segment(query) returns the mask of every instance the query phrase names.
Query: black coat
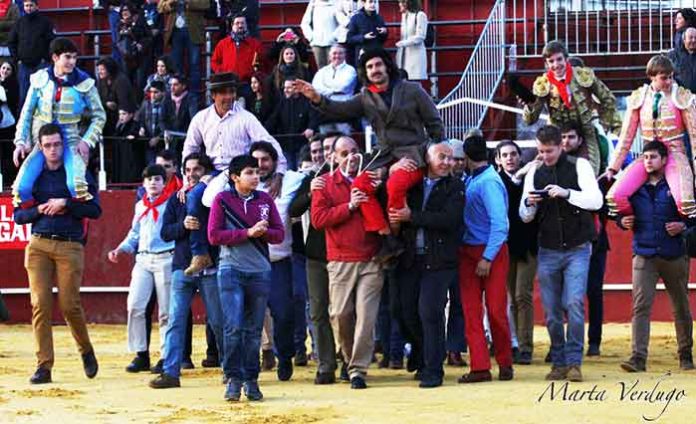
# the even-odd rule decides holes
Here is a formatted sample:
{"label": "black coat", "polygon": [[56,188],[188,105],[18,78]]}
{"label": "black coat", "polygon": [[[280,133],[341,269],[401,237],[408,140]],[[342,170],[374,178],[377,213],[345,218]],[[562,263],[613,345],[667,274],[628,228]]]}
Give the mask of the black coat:
{"label": "black coat", "polygon": [[8,44],[11,54],[16,60],[24,65],[31,67],[38,65],[44,60],[50,63],[49,50],[49,44],[55,38],[54,27],[53,23],[46,17],[39,12],[35,12],[21,17],[11,31]]}
{"label": "black coat", "polygon": [[424,229],[424,266],[428,270],[456,269],[458,264],[458,250],[461,240],[463,224],[464,192],[464,185],[462,181],[454,177],[444,177],[437,182],[432,190],[425,208],[422,207],[424,196],[424,183],[419,183],[410,190],[407,197],[407,203],[411,211],[411,221],[402,225],[402,233],[406,246],[405,252],[400,256],[399,265],[400,269],[409,269],[413,264],[416,253],[416,240],[418,229]]}
{"label": "black coat", "polygon": [[[370,50],[369,49],[382,47],[388,37],[388,33],[381,34],[377,32],[376,27],[386,27],[384,20],[381,15],[375,12],[368,15],[364,9],[362,9],[354,15],[353,15],[349,23],[348,28],[347,41],[351,46],[355,47],[356,64],[360,49]],[[367,40],[364,36],[373,31],[377,37]]]}
{"label": "black coat", "polygon": [[[308,230],[305,248],[305,256],[309,259],[320,261],[326,261],[326,244],[325,231],[316,229],[311,223]],[[299,218],[311,208],[311,202],[310,187],[312,178],[309,175],[302,183],[290,205],[288,210],[291,218]],[[325,171],[319,173],[322,175]]]}
{"label": "black coat", "polygon": [[499,174],[505,186],[508,196],[508,208],[509,230],[507,243],[510,255],[513,259],[524,259],[529,252],[535,257],[538,250],[537,236],[538,232],[538,227],[536,220],[529,223],[524,223],[519,216],[519,208],[523,191],[523,184],[516,185],[512,181],[508,174],[501,170]]}
{"label": "black coat", "polygon": [[[301,95],[290,98],[283,97],[279,102],[264,124],[269,133],[274,134],[285,151],[298,151],[307,141],[305,137],[301,135],[297,135],[308,129],[312,129],[316,132],[318,128],[318,120],[317,111],[311,107],[309,100]],[[295,136],[280,136],[293,134]]]}
{"label": "black coat", "polygon": [[198,110],[196,103],[190,93],[184,98],[177,114],[176,111],[176,106],[170,95],[166,96],[163,101],[161,114],[160,117],[160,127],[162,131],[168,130],[170,131],[187,132],[191,120]]}

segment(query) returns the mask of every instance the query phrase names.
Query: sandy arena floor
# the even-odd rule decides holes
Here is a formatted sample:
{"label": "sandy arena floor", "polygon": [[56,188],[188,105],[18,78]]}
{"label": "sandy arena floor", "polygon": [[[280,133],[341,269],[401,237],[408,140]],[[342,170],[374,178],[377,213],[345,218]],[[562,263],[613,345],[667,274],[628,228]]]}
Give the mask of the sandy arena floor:
{"label": "sandy arena floor", "polygon": [[[556,423],[630,423],[651,420],[667,423],[692,423],[696,408],[696,372],[669,372],[677,367],[676,346],[671,323],[654,323],[648,373],[628,375],[617,366],[630,352],[630,326],[617,324],[606,325],[601,359],[588,359],[583,368],[586,382],[569,384],[564,399],[563,386],[557,383],[552,389],[543,378],[549,367],[542,363],[547,348],[545,328],[537,327],[535,334],[538,341],[533,366],[516,366],[515,381],[486,383],[466,386],[456,384],[456,379],[463,371],[447,366],[445,386],[429,390],[419,389],[409,373],[398,371],[371,369],[366,390],[353,392],[345,382],[329,386],[316,386],[312,384],[316,366],[297,368],[291,382],[283,383],[276,381],[275,372],[262,373],[261,388],[266,398],[260,403],[241,402],[234,404],[224,402],[219,370],[198,367],[204,351],[204,328],[198,325],[194,331],[194,358],[198,368],[183,373],[181,389],[155,390],[146,387],[151,374],[127,374],[123,369],[131,359],[125,347],[125,326],[94,325],[90,330],[100,364],[100,373],[94,381],[86,380],[72,339],[66,326],[55,327],[56,363],[52,385],[32,386],[27,381],[34,368],[33,340],[30,326],[0,326],[0,423],[28,422],[77,423],[130,422],[164,423],[183,422],[286,423],[339,422],[450,423],[467,421],[479,423],[539,423],[547,420]],[[594,389],[594,393],[579,394]]]}

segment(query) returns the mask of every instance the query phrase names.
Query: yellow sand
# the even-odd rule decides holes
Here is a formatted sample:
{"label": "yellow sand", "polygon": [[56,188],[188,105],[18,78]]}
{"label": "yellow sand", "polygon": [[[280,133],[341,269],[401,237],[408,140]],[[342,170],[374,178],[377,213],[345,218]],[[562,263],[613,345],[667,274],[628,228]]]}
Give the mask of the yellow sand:
{"label": "yellow sand", "polygon": [[[555,386],[556,397],[551,401],[549,391],[538,401],[549,385],[543,378],[549,367],[541,361],[547,350],[547,336],[544,328],[538,326],[534,334],[538,341],[533,365],[515,367],[515,381],[486,383],[466,386],[456,384],[456,379],[464,370],[446,367],[446,382],[442,388],[427,390],[419,389],[409,373],[401,371],[371,369],[366,390],[354,391],[345,383],[328,386],[316,386],[312,384],[316,366],[297,368],[291,382],[277,382],[274,371],[262,373],[260,385],[266,399],[260,403],[241,402],[232,404],[223,401],[223,388],[219,370],[202,369],[199,364],[205,350],[204,327],[196,326],[194,336],[194,358],[198,368],[183,373],[181,389],[153,390],[146,385],[153,376],[149,374],[128,374],[123,370],[132,357],[126,353],[125,326],[91,325],[90,331],[101,368],[96,380],[85,379],[72,337],[66,327],[55,327],[56,363],[53,374],[54,384],[32,387],[27,381],[34,369],[33,339],[29,325],[0,326],[0,423],[27,422],[48,422],[57,424],[119,422],[171,423],[196,422],[227,422],[260,424],[330,422],[403,423],[411,422],[440,424],[460,422],[491,423],[576,423],[639,422],[659,416],[656,422],[679,423],[693,422],[696,411],[696,372],[679,372],[672,324],[656,322],[653,327],[649,373],[628,375],[619,369],[619,363],[630,353],[630,326],[621,324],[606,325],[601,358],[587,360],[583,368],[586,382],[569,384],[566,401],[562,399],[560,384]],[[622,382],[630,388],[637,379],[636,389],[649,391],[658,385],[650,400],[645,392],[640,400],[620,399]],[[595,386],[594,399],[604,390],[603,400],[571,400],[574,390],[591,390]],[[157,332],[153,331],[153,345],[157,345]]]}

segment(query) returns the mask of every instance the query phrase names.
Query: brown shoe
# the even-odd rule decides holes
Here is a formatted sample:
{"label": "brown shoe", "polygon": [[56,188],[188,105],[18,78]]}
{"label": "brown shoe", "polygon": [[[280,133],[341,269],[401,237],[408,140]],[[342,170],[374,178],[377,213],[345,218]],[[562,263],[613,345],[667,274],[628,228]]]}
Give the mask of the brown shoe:
{"label": "brown shoe", "polygon": [[272,370],[275,366],[276,363],[274,354],[272,350],[262,350],[262,367],[261,367],[263,371],[268,371]]}
{"label": "brown shoe", "polygon": [[566,367],[559,367],[553,366],[550,372],[545,376],[545,380],[550,381],[560,381],[565,380],[568,372],[568,368]]}
{"label": "brown shoe", "polygon": [[451,366],[462,367],[467,365],[465,361],[462,357],[460,352],[448,352],[447,357],[447,365]]}
{"label": "brown shoe", "polygon": [[581,367],[578,365],[573,365],[568,368],[568,371],[566,377],[569,381],[574,382],[581,382],[583,381],[583,377],[581,371]]}
{"label": "brown shoe", "polygon": [[499,370],[499,374],[498,379],[501,381],[507,381],[512,380],[514,376],[514,372],[512,366],[508,366],[510,367],[500,367]]}
{"label": "brown shoe", "polygon": [[639,372],[646,372],[646,360],[638,357],[632,356],[629,360],[621,363],[620,366],[624,371],[632,373]]}
{"label": "brown shoe", "polygon": [[187,276],[192,276],[205,269],[213,265],[213,262],[211,258],[208,254],[203,255],[193,255],[190,265],[183,273]]}
{"label": "brown shoe", "polygon": [[463,384],[483,382],[487,382],[492,381],[492,376],[489,370],[483,371],[473,371],[469,373],[464,375],[458,379],[458,383]]}

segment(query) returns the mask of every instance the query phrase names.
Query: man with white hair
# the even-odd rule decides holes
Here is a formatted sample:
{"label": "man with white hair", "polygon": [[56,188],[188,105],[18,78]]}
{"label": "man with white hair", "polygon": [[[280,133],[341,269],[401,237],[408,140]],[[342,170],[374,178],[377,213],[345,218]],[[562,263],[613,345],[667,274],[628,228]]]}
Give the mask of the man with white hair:
{"label": "man with white hair", "polygon": [[690,27],[685,30],[682,37],[683,44],[669,52],[669,57],[675,65],[675,78],[678,84],[696,93],[696,28]]}
{"label": "man with white hair", "polygon": [[[319,93],[332,100],[336,100],[340,101],[347,100],[354,94],[357,83],[357,73],[354,67],[346,63],[346,48],[339,44],[334,44],[329,51],[328,56],[329,60],[329,64],[319,69],[312,80],[312,84]],[[347,135],[352,132],[352,128],[350,124],[346,122],[330,122],[320,125],[320,132],[325,133],[332,131],[339,131]]]}

